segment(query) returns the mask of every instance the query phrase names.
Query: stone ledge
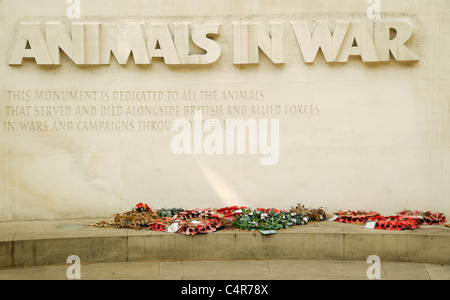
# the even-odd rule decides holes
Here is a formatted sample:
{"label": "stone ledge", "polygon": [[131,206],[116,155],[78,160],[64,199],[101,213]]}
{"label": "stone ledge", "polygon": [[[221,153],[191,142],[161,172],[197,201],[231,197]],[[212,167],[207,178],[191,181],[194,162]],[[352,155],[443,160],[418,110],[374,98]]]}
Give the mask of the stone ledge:
{"label": "stone ledge", "polygon": [[77,254],[83,263],[144,261],[149,260],[187,260],[232,259],[296,259],[319,260],[365,260],[370,255],[378,255],[382,261],[390,261],[450,264],[450,229],[439,225],[424,226],[413,231],[385,231],[364,229],[362,225],[333,222],[310,223],[306,225],[280,231],[272,235],[263,235],[258,232],[231,230],[221,230],[214,233],[191,236],[154,231],[87,227],[74,230],[64,230],[57,227],[66,224],[82,224],[87,225],[96,221],[91,219],[70,220],[61,220],[17,222],[2,222],[0,228],[0,267],[11,267],[65,264],[68,256]]}

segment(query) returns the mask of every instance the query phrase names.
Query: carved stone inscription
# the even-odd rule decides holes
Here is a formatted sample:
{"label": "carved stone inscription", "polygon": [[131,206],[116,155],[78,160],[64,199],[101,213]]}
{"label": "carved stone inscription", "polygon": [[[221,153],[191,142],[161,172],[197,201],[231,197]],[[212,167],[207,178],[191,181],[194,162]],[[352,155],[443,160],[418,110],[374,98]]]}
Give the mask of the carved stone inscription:
{"label": "carved stone inscription", "polygon": [[[135,65],[151,65],[153,57],[162,57],[167,65],[192,64],[210,64],[216,62],[221,55],[221,45],[213,38],[221,34],[219,23],[192,24],[188,22],[160,23],[133,22],[122,26],[111,23],[87,22],[72,22],[68,33],[62,22],[19,22],[9,65],[21,65],[24,58],[34,58],[38,65],[60,65],[60,48],[76,65],[109,65],[113,55],[121,65],[127,64],[129,57],[133,56]],[[285,64],[284,53],[285,33],[289,26],[294,32],[305,63],[313,63],[320,48],[327,62],[347,62],[350,56],[360,56],[364,62],[374,62],[389,61],[391,52],[396,61],[417,61],[417,57],[405,44],[411,38],[414,31],[414,25],[407,18],[376,20],[372,23],[365,20],[339,20],[335,22],[324,21],[264,22],[232,21],[233,49],[233,64],[252,64],[259,63],[259,48],[263,51],[274,64]],[[199,53],[192,53],[191,44],[199,49]],[[391,37],[391,31],[395,31],[395,36]]]}
{"label": "carved stone inscription", "polygon": [[123,90],[93,90],[89,91],[73,90],[7,90],[6,95],[6,101],[2,111],[2,122],[1,127],[3,132],[20,131],[77,131],[81,132],[100,131],[170,131],[173,120],[179,118],[191,119],[196,111],[202,112],[204,117],[228,118],[232,117],[251,118],[276,118],[283,115],[298,116],[312,116],[320,114],[320,106],[315,104],[300,104],[295,105],[281,104],[274,104],[266,99],[264,90]]}

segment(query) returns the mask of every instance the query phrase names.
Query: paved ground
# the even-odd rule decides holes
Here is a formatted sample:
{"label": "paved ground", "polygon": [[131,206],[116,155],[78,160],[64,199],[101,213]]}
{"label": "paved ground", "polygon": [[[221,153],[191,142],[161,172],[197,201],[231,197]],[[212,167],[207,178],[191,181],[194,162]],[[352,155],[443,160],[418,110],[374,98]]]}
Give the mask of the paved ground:
{"label": "paved ground", "polygon": [[[311,280],[315,279],[322,280],[361,280],[368,279],[367,270],[372,265],[362,261],[339,261],[323,260],[319,261],[307,260],[218,260],[214,261],[181,261],[147,262],[107,263],[89,264],[81,264],[80,269],[81,280],[95,280],[99,279],[110,280],[133,280],[137,279],[146,280]],[[450,266],[418,263],[382,262],[380,271],[381,279],[394,280],[402,279],[407,280],[450,280]],[[4,269],[0,269],[0,280],[67,280],[67,272],[70,264],[65,265]]]}

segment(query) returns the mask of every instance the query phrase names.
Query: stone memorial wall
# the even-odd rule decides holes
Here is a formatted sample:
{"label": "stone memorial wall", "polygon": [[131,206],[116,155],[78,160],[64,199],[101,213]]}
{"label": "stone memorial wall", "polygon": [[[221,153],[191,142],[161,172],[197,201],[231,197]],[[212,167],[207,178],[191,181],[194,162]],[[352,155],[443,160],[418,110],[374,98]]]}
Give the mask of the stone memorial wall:
{"label": "stone memorial wall", "polygon": [[286,209],[298,203],[335,210],[366,209],[389,214],[405,209],[432,210],[450,214],[449,87],[450,1],[397,0],[393,1],[363,0],[219,0],[215,1],[199,0],[1,0],[0,8],[0,221],[110,216],[114,213],[129,210],[140,201],[157,208],[168,207],[201,208],[240,205]]}

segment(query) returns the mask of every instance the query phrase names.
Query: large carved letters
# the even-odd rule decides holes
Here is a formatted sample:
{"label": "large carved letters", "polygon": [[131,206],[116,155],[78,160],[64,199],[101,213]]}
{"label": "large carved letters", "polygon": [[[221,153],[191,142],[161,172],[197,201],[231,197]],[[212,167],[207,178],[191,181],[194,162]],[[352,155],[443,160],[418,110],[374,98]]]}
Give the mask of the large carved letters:
{"label": "large carved letters", "polygon": [[[389,53],[392,53],[393,57],[398,61],[417,61],[418,58],[405,44],[411,37],[414,31],[414,26],[408,19],[405,18],[401,19],[397,19],[375,20],[375,41],[380,61],[389,61]],[[395,37],[390,38],[392,28],[395,32]]]}
{"label": "large carved letters", "polygon": [[37,64],[54,64],[48,51],[44,33],[41,27],[41,23],[33,22],[20,22],[17,37],[13,50],[10,61],[10,65],[21,65],[24,58],[34,58]]}
{"label": "large carved letters", "polygon": [[330,30],[328,22],[322,21],[317,22],[314,32],[312,34],[309,28],[309,22],[302,21],[304,22],[292,22],[292,25],[303,56],[306,63],[313,63],[317,55],[319,48],[321,49],[326,61],[331,62],[335,61],[343,41],[350,25],[350,21],[338,21],[333,34]]}
{"label": "large carved letters", "polygon": [[[374,24],[374,34],[371,33],[368,22],[362,20],[348,21],[337,21],[332,33],[329,22],[321,21],[311,24],[308,22],[291,22],[305,62],[308,63],[314,63],[320,48],[327,62],[347,62],[350,56],[361,56],[362,61],[367,62],[374,62],[389,61],[389,54],[391,52],[396,61],[416,61],[417,57],[405,44],[411,37],[413,33],[413,26],[407,19],[396,19],[392,20],[376,20]],[[391,39],[391,28],[397,32],[395,37]],[[314,25],[315,29],[311,32],[310,25]]]}
{"label": "large carved letters", "polygon": [[234,39],[233,43],[234,47],[234,64],[252,64],[259,63],[259,48],[275,63],[284,63],[283,56],[283,46],[284,26],[283,22],[270,22],[270,34],[266,32],[261,22],[250,22],[243,21],[239,22],[233,22],[233,27]]}
{"label": "large carved letters", "polygon": [[[61,51],[77,65],[110,65],[112,55],[121,65],[128,64],[131,55],[135,64],[151,64],[154,58],[162,58],[165,64],[173,65],[182,64],[210,64],[217,61],[221,54],[221,46],[213,37],[220,35],[220,24],[215,23],[195,24],[188,22],[162,23],[128,23],[120,26],[114,23],[85,22],[73,21],[69,30],[59,22],[22,22],[18,24],[17,35],[14,42],[9,65],[21,65],[24,58],[33,58],[38,65],[57,65],[61,63]],[[346,20],[309,22],[305,21],[250,22],[246,21],[231,22],[233,58],[233,64],[257,64],[260,60],[260,53],[264,53],[274,65],[284,63],[284,48],[287,30],[291,30],[298,43],[299,49],[305,63],[313,63],[321,50],[326,62],[347,62],[350,56],[360,56],[363,62],[378,62],[389,61],[391,53],[396,61],[415,61],[419,59],[406,44],[411,38],[414,32],[414,25],[406,18],[367,21],[362,19],[350,21]],[[189,49],[192,44],[202,53],[195,53],[195,49]]]}

